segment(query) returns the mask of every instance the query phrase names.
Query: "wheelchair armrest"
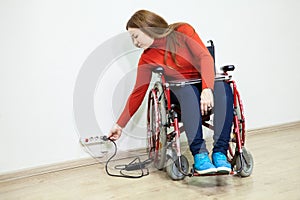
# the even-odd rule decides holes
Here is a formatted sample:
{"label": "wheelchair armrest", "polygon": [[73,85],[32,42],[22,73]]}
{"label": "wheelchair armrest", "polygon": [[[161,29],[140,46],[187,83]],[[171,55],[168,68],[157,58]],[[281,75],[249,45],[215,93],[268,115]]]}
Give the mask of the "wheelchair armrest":
{"label": "wheelchair armrest", "polygon": [[153,72],[156,73],[160,74],[164,74],[164,70],[163,67],[158,67],[154,69]]}
{"label": "wheelchair armrest", "polygon": [[228,65],[221,67],[221,70],[225,73],[228,71],[234,71],[235,67],[234,65]]}

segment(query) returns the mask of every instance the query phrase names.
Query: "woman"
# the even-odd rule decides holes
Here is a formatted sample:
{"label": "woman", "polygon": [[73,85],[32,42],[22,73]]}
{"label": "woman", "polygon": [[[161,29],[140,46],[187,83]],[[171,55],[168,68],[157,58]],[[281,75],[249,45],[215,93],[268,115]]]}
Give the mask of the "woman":
{"label": "woman", "polygon": [[[145,96],[151,80],[152,70],[158,66],[162,66],[165,71],[166,80],[187,80],[197,78],[203,79],[200,87],[196,85],[191,85],[184,87],[177,87],[171,88],[173,99],[177,100],[181,107],[182,118],[189,144],[191,153],[194,157],[194,163],[195,171],[201,174],[220,172],[231,172],[231,166],[228,162],[226,157],[230,135],[233,116],[233,102],[232,91],[229,85],[223,82],[214,82],[214,62],[208,50],[195,31],[192,26],[186,23],[177,23],[169,25],[163,18],[152,12],[145,10],[139,10],[129,19],[126,28],[130,35],[135,46],[144,49],[138,64],[136,83],[124,109],[116,123],[110,131],[109,138],[113,140],[117,140],[121,136],[122,130],[140,106]],[[214,122],[214,145],[211,163],[202,133],[202,122],[201,117],[211,110],[213,107],[215,113]]]}

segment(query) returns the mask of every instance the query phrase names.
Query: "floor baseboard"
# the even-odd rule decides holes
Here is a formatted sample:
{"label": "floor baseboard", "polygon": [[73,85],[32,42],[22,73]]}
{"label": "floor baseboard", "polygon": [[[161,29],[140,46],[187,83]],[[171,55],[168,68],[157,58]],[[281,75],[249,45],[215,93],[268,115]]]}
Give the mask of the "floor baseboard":
{"label": "floor baseboard", "polygon": [[29,169],[21,170],[9,173],[5,173],[0,175],[0,182],[10,181],[13,180],[30,177],[49,173],[55,172],[82,167],[92,165],[100,162],[93,158],[83,158],[77,160],[71,161],[67,161],[59,163],[52,164],[38,167],[36,167]]}
{"label": "floor baseboard", "polygon": [[291,129],[299,128],[300,126],[300,121],[294,121],[296,122],[285,123],[271,126],[247,130],[247,136],[255,134],[267,133],[281,131]]}

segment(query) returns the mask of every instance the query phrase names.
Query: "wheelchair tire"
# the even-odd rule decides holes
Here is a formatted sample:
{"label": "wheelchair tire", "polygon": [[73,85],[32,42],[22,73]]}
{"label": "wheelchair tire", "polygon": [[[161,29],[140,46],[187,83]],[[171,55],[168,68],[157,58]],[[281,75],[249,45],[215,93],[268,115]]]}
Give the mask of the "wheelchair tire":
{"label": "wheelchair tire", "polygon": [[253,160],[252,154],[248,151],[247,151],[245,147],[242,147],[243,152],[242,159],[242,161],[240,157],[241,156],[237,156],[236,161],[236,170],[240,171],[237,173],[242,177],[247,177],[251,175],[253,170],[254,161]]}
{"label": "wheelchair tire", "polygon": [[[180,172],[176,163],[178,158],[176,160],[172,159],[174,158],[168,157],[166,165],[166,171],[169,177],[173,180],[181,180],[185,178],[185,175]],[[189,164],[187,159],[183,154],[181,157],[181,167],[184,173],[185,172],[187,175],[189,168]]]}
{"label": "wheelchair tire", "polygon": [[148,140],[148,148],[149,158],[153,159],[154,167],[161,170],[165,167],[167,142],[167,129],[166,125],[167,121],[166,105],[166,101],[163,90],[163,86],[160,82],[156,82],[153,88],[150,92],[148,102],[147,118]]}

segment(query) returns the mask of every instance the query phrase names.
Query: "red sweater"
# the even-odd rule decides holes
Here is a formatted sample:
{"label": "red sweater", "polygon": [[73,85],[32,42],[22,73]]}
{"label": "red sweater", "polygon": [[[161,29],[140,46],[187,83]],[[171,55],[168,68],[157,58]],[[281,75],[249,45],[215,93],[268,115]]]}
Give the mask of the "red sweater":
{"label": "red sweater", "polygon": [[138,64],[137,75],[135,85],[133,90],[127,101],[126,105],[117,122],[121,127],[125,127],[128,122],[140,106],[145,96],[152,77],[152,70],[161,65],[165,71],[165,76],[167,80],[177,80],[198,78],[202,78],[202,89],[207,88],[213,89],[214,85],[214,64],[213,59],[208,50],[195,31],[189,24],[182,24],[177,29],[178,34],[185,37],[179,37],[178,41],[180,45],[176,48],[176,55],[177,65],[173,60],[169,52],[166,62],[167,66],[164,63],[164,59],[166,44],[166,38],[155,39],[152,45],[142,53]]}

